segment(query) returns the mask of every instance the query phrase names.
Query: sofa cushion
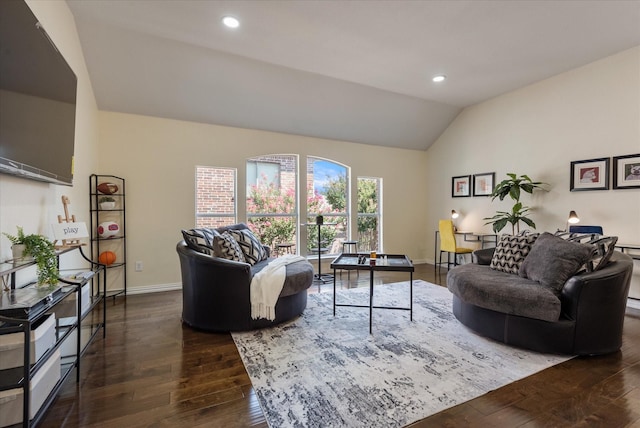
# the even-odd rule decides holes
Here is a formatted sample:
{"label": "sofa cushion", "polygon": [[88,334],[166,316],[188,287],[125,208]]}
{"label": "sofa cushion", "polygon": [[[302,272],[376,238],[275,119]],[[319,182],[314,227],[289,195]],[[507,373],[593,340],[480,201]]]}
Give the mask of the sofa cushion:
{"label": "sofa cushion", "polygon": [[235,239],[238,243],[244,255],[245,259],[249,264],[253,265],[258,262],[267,259],[268,255],[265,249],[256,236],[252,233],[250,229],[242,229],[238,230],[227,230]]}
{"label": "sofa cushion", "polygon": [[[312,285],[313,279],[313,267],[307,260],[302,260],[286,265],[286,277],[280,297],[283,297],[295,294],[301,291],[306,290]],[[256,274],[268,265],[268,263],[275,258],[268,258],[268,259],[258,262],[251,267],[252,276]]]}
{"label": "sofa cushion", "polygon": [[561,302],[551,289],[541,286],[538,282],[493,269],[486,265],[466,264],[454,268],[447,274],[447,286],[451,292],[467,303],[493,311],[551,322],[558,321],[561,311]]}
{"label": "sofa cushion", "polygon": [[242,251],[239,245],[233,236],[228,232],[226,231],[221,234],[217,233],[214,237],[213,254],[217,257],[241,262],[245,262],[246,260]]}
{"label": "sofa cushion", "polygon": [[203,230],[204,229],[191,229],[187,230],[181,230],[184,239],[188,247],[193,250],[205,254],[212,255],[214,251],[210,241],[209,242]]}
{"label": "sofa cushion", "polygon": [[595,248],[591,245],[571,242],[546,232],[539,236],[521,266],[519,272],[519,276],[536,281],[545,286],[550,288],[554,293],[559,294],[567,280],[579,271],[582,266],[591,258]]}
{"label": "sofa cushion", "polygon": [[514,274],[518,274],[521,265],[530,250],[532,245],[540,234],[533,234],[515,235],[502,234],[493,255],[490,266],[493,269],[504,272]]}

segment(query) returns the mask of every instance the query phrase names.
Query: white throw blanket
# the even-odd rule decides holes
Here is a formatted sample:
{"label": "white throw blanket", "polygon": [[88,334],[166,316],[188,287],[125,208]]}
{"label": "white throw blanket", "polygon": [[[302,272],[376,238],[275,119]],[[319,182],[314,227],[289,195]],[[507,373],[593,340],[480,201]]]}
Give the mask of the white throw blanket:
{"label": "white throw blanket", "polygon": [[286,277],[286,265],[300,261],[305,260],[305,258],[297,255],[285,255],[275,259],[255,275],[253,276],[250,287],[251,315],[253,319],[264,318],[271,320],[275,320],[275,306],[284,284]]}

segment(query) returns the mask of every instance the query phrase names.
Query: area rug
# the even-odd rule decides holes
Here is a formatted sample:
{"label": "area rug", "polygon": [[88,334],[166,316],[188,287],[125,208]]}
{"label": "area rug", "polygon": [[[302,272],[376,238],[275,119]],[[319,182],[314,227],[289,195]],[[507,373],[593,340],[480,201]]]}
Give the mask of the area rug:
{"label": "area rug", "polygon": [[[414,321],[409,321],[409,311],[373,309],[373,333],[369,335],[369,310],[364,308],[338,307],[334,318],[332,306],[333,293],[311,294],[304,315],[291,322],[277,327],[232,335],[247,370],[269,427],[401,427],[569,359],[561,356],[541,354],[510,347],[476,335],[456,320],[451,309],[452,296],[446,288],[416,279],[414,283]],[[402,283],[377,285],[374,292],[374,305],[407,307],[409,300],[409,281]],[[337,303],[368,304],[369,288],[357,288],[336,292]]]}

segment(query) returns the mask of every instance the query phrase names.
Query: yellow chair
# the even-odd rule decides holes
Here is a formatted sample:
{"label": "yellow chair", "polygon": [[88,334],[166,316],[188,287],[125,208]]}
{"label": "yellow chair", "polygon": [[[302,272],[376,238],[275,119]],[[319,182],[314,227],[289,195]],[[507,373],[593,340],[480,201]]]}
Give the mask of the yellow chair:
{"label": "yellow chair", "polygon": [[474,249],[462,247],[457,247],[454,231],[453,222],[450,220],[439,220],[440,247],[439,262],[437,265],[442,265],[442,253],[447,251],[447,269],[451,266],[450,256],[453,252],[454,258],[453,265],[457,266],[457,254],[471,254]]}

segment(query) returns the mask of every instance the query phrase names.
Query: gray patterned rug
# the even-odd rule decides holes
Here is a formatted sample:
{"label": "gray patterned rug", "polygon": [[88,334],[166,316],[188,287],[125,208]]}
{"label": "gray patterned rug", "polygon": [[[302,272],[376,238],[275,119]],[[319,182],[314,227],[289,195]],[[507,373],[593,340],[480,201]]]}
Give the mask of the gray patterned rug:
{"label": "gray patterned rug", "polygon": [[[232,334],[270,427],[401,427],[567,360],[567,357],[540,354],[506,346],[476,335],[458,322],[451,312],[451,293],[445,288],[416,279],[414,283],[414,321],[410,323],[408,311],[373,309],[373,334],[369,335],[368,308],[337,307],[335,318],[332,314],[332,293],[311,294],[304,315],[291,322],[274,328]],[[408,306],[410,286],[408,282],[375,286],[374,305]],[[337,291],[338,303],[368,304],[368,287]]]}

